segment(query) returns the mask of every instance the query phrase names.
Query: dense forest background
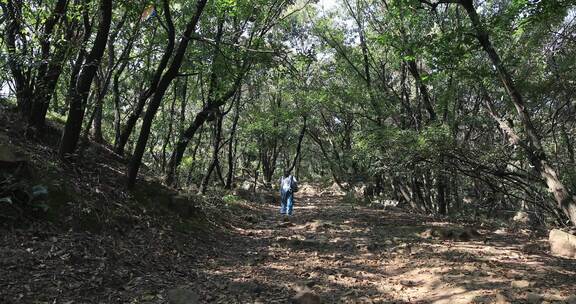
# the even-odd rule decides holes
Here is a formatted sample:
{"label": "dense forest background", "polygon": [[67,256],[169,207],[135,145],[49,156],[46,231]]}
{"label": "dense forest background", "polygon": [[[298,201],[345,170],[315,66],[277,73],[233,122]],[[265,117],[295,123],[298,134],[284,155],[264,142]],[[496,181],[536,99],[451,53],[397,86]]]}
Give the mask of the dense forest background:
{"label": "dense forest background", "polygon": [[576,13],[573,1],[502,0],[484,1],[460,0],[344,0],[325,8],[327,1],[247,0],[148,1],[76,0],[0,0],[0,85],[3,102],[15,105],[27,126],[21,136],[40,141],[51,128],[60,133],[58,154],[64,163],[82,159],[88,139],[104,145],[127,160],[124,184],[133,188],[143,167],[174,188],[202,193],[219,188],[271,189],[286,168],[302,181],[336,185],[344,192],[359,194],[374,203],[397,201],[421,212],[462,217],[510,217],[521,211],[537,224],[567,225],[576,223],[575,106]]}

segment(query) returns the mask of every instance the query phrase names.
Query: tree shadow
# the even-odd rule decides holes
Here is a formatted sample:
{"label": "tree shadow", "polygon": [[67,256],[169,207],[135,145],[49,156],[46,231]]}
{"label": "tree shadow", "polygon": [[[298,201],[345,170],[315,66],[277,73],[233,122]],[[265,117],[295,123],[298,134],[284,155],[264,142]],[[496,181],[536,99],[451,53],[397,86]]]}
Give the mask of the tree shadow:
{"label": "tree shadow", "polygon": [[[289,220],[292,225],[278,227],[277,223],[283,223],[283,219],[272,216],[254,228],[261,231],[245,240],[250,252],[258,253],[256,259],[243,259],[238,263],[224,263],[227,267],[203,273],[212,281],[227,281],[233,290],[241,290],[237,303],[268,302],[285,302],[296,293],[297,286],[309,285],[312,290],[321,296],[325,303],[473,303],[493,303],[499,296],[513,302],[525,300],[526,292],[563,294],[576,285],[574,262],[549,256],[543,252],[527,253],[522,245],[530,240],[524,237],[492,237],[489,231],[483,231],[485,237],[489,233],[491,237],[488,243],[479,239],[466,242],[456,242],[421,238],[418,233],[437,223],[427,222],[425,217],[414,216],[394,210],[379,210],[335,203],[335,201],[307,202],[302,200],[297,216]],[[514,288],[511,281],[529,280],[529,286],[525,288]],[[249,288],[256,288],[257,292],[250,292]]]}

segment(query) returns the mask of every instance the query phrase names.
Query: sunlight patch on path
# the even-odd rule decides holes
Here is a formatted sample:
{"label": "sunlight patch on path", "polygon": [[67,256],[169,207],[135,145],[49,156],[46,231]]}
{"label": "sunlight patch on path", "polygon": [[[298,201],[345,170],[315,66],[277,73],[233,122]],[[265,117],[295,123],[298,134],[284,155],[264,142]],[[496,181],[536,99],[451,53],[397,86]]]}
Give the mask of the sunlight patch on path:
{"label": "sunlight patch on path", "polygon": [[[491,240],[454,241],[422,238],[420,234],[428,228],[450,225],[414,214],[408,214],[398,209],[380,210],[340,203],[339,197],[304,197],[295,208],[296,216],[286,219],[277,215],[277,207],[269,205],[259,205],[264,220],[241,229],[231,255],[215,265],[222,272],[213,272],[218,280],[227,279],[238,284],[264,286],[255,292],[246,292],[236,303],[268,302],[270,298],[287,300],[294,295],[296,286],[307,286],[322,297],[324,303],[491,303],[502,298],[511,302],[524,302],[528,291],[567,297],[576,280],[576,271],[562,266],[562,261],[545,256],[541,252],[527,253],[522,245],[528,241],[519,236],[503,235],[491,236]],[[516,288],[511,283],[516,280],[527,280],[531,289]]]}

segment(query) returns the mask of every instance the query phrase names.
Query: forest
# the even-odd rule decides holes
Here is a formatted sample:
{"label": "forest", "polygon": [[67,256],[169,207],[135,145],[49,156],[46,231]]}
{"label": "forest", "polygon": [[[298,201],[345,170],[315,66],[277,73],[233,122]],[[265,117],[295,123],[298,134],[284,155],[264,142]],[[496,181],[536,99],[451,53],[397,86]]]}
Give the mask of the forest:
{"label": "forest", "polygon": [[[338,303],[576,303],[576,155],[576,101],[571,98],[576,86],[576,2],[567,0],[269,0],[0,0],[0,268],[7,273],[0,281],[0,300],[9,303]],[[294,215],[284,217],[277,211],[287,203],[280,183],[289,174],[300,184],[287,190],[294,199]]]}

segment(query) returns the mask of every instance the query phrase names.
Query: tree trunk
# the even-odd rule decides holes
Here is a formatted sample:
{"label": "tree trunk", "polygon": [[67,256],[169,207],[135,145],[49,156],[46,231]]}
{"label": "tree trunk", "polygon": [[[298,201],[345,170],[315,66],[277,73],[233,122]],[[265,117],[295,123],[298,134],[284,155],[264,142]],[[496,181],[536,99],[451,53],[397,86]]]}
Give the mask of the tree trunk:
{"label": "tree trunk", "polygon": [[[196,115],[192,125],[187,128],[184,132],[180,134],[179,140],[176,147],[172,153],[166,174],[166,183],[169,185],[174,185],[177,168],[181,161],[190,139],[192,139],[197,129],[210,117],[215,115],[216,111],[219,111],[218,106],[213,106],[214,94],[217,84],[216,64],[219,60],[220,44],[223,33],[224,18],[219,19],[215,39],[215,43],[212,55],[212,61],[208,92],[208,100],[206,105],[201,112]],[[207,171],[211,173],[215,164],[211,163],[210,164]],[[200,187],[200,192],[203,193],[203,180]]]}
{"label": "tree trunk", "polygon": [[45,124],[45,117],[60,74],[62,70],[63,62],[67,49],[65,43],[71,39],[72,33],[71,26],[66,32],[66,36],[63,43],[59,43],[55,50],[55,54],[51,54],[51,41],[54,40],[52,36],[55,27],[66,14],[68,4],[69,0],[58,0],[51,15],[46,21],[44,25],[44,29],[40,40],[41,50],[41,61],[35,82],[35,90],[32,102],[29,119],[29,123],[38,129],[42,129]]}
{"label": "tree trunk", "polygon": [[195,116],[195,118],[191,125],[180,135],[179,140],[171,156],[167,166],[168,173],[167,171],[166,183],[171,185],[175,182],[176,170],[179,166],[181,162],[189,142],[194,136],[196,132],[205,122],[212,111],[211,109],[207,109],[205,108]]}
{"label": "tree trunk", "polygon": [[447,213],[447,203],[446,199],[447,199],[446,183],[445,178],[443,174],[439,173],[437,176],[437,199],[438,213],[441,215],[446,215]]}
{"label": "tree trunk", "polygon": [[276,167],[277,160],[281,149],[278,148],[278,141],[274,138],[272,145],[261,143],[260,156],[263,176],[265,187],[269,189],[272,188],[272,180]]}
{"label": "tree trunk", "polygon": [[[115,51],[115,45],[116,39],[124,25],[128,15],[126,12],[119,22],[115,25],[115,29],[110,36],[108,43],[108,58],[107,67],[103,75],[103,79],[100,79],[98,89],[96,92],[96,98],[94,111],[94,117],[91,125],[92,129],[92,136],[94,141],[98,143],[103,143],[104,141],[102,130],[102,123],[104,100],[108,92],[115,71],[118,67],[118,62]],[[120,55],[120,59],[125,56],[131,51],[132,43],[132,39],[135,38],[135,33],[129,40],[126,46]],[[125,65],[121,65],[122,70],[124,69]],[[137,23],[135,27],[136,28],[140,25]]]}
{"label": "tree trunk", "polygon": [[170,66],[159,82],[152,99],[149,104],[143,120],[141,131],[132,157],[129,164],[127,175],[128,180],[127,184],[129,188],[133,188],[134,186],[148,140],[153,120],[168,87],[172,81],[178,74],[181,65],[192,34],[194,33],[207,0],[198,0],[196,7],[196,11],[191,21],[187,24],[186,29],[182,34],[178,47],[175,53]]}
{"label": "tree trunk", "polygon": [[70,100],[70,104],[68,116],[59,149],[59,155],[62,159],[68,154],[73,153],[76,149],[81,131],[83,118],[84,118],[85,106],[92,82],[98,68],[101,59],[105,50],[108,38],[112,16],[112,0],[101,0],[100,9],[101,17],[93,47],[86,59],[83,69],[78,77],[78,81],[76,85],[76,90],[73,94]]}
{"label": "tree trunk", "polygon": [[573,225],[576,225],[576,201],[572,195],[561,181],[558,176],[555,169],[549,164],[546,153],[541,144],[540,136],[534,126],[521,94],[518,90],[514,81],[494,48],[474,6],[472,0],[460,0],[460,4],[465,8],[475,30],[477,39],[495,67],[502,82],[515,108],[524,130],[527,135],[526,144],[522,145],[527,155],[530,162],[541,176],[548,188],[553,194],[558,206],[565,214],[569,218]]}
{"label": "tree trunk", "polygon": [[169,120],[168,125],[168,131],[166,135],[162,144],[162,159],[161,166],[162,172],[165,172],[166,166],[166,159],[167,161],[166,153],[168,145],[170,142],[172,136],[173,130],[173,123],[175,112],[175,106],[177,98],[177,93],[176,88],[177,86],[175,84],[174,88],[173,99],[170,108]]}
{"label": "tree trunk", "polygon": [[122,109],[121,108],[120,83],[120,78],[128,63],[127,58],[121,65],[118,70],[114,76],[113,83],[114,112],[114,130],[115,138],[114,143],[116,144],[120,141],[121,131],[121,119],[122,121],[121,113]]}
{"label": "tree trunk", "polygon": [[241,94],[242,88],[240,87],[237,93],[235,103],[235,111],[232,124],[230,133],[230,137],[228,145],[228,169],[226,181],[225,186],[226,189],[232,189],[234,174],[235,166],[234,168],[235,146],[236,148],[235,142],[236,144],[235,136],[240,115],[240,108]]}
{"label": "tree trunk", "polygon": [[103,135],[102,132],[102,126],[103,104],[103,98],[98,98],[96,101],[95,107],[94,112],[95,110],[94,118],[92,124],[92,136],[93,140],[97,143],[103,143],[104,141]]}
{"label": "tree trunk", "polygon": [[223,116],[220,112],[216,114],[217,116],[216,120],[214,124],[213,150],[211,159],[210,164],[206,173],[204,176],[199,189],[199,194],[205,194],[206,190],[207,190],[211,175],[213,170],[218,166],[219,162],[218,157],[220,149],[220,143],[222,127]]}
{"label": "tree trunk", "polygon": [[406,72],[407,68],[407,64],[403,63],[401,67],[401,74],[400,79],[401,85],[401,93],[400,100],[404,114],[402,121],[402,128],[409,128],[413,123],[413,126],[417,131],[420,127],[420,122],[415,119],[416,118],[413,114],[410,104],[410,93],[408,89],[407,82],[407,77]]}
{"label": "tree trunk", "polygon": [[[219,107],[223,105],[231,98],[232,98],[242,83],[243,76],[247,67],[247,61],[244,61],[240,71],[237,76],[234,83],[231,88],[220,97],[216,97],[215,94],[218,78],[214,71],[214,66],[210,78],[209,85],[208,100],[203,109],[197,113],[193,121],[189,127],[180,134],[178,142],[174,150],[171,155],[167,168],[166,179],[166,183],[170,185],[174,183],[178,167],[179,167],[189,142],[193,137],[197,130],[212,116],[217,112]],[[219,52],[218,36],[221,36],[221,33],[216,36],[216,45],[213,58],[213,65],[216,61],[216,56]]]}
{"label": "tree trunk", "polygon": [[[412,75],[419,89],[427,112],[428,112],[430,121],[436,121],[436,115],[429,92],[427,87],[422,80],[421,76],[418,69],[415,59],[408,59],[407,62],[408,69]],[[412,51],[408,51],[408,56],[414,56]]]}
{"label": "tree trunk", "polygon": [[75,95],[76,90],[76,86],[84,61],[86,57],[86,51],[83,45],[87,43],[91,36],[92,30],[92,25],[90,20],[88,11],[87,6],[84,6],[83,13],[83,24],[84,28],[83,37],[80,43],[80,50],[72,67],[71,68],[69,81],[65,99],[65,108],[69,108],[72,100]]}
{"label": "tree trunk", "polygon": [[184,80],[184,83],[182,93],[182,97],[180,108],[179,125],[178,129],[179,133],[183,132],[185,126],[186,116],[186,110],[188,98],[188,76],[186,76]]}
{"label": "tree trunk", "polygon": [[[163,0],[163,11],[165,15],[167,27],[166,27],[168,39],[166,47],[148,87],[139,94],[138,101],[134,110],[129,116],[125,125],[117,139],[114,146],[114,152],[122,156],[124,153],[125,147],[136,125],[144,110],[147,100],[155,93],[162,78],[164,72],[173,53],[175,45],[175,30],[169,5],[169,0]],[[185,36],[181,39],[180,44],[184,41],[188,44],[189,37]],[[196,16],[192,17],[194,21]],[[197,11],[196,14],[202,13]],[[198,5],[197,8],[201,8]]]}
{"label": "tree trunk", "polygon": [[305,136],[307,124],[307,118],[308,117],[304,116],[303,126],[300,132],[297,145],[296,152],[295,156],[291,164],[288,169],[288,172],[291,173],[295,166],[301,153],[301,148],[304,136]]}
{"label": "tree trunk", "polygon": [[562,137],[566,146],[566,151],[568,154],[568,162],[573,166],[576,164],[575,157],[574,147],[571,139],[566,129],[566,125],[562,123],[561,125],[561,129]]}
{"label": "tree trunk", "polygon": [[203,133],[203,126],[201,126],[197,133],[198,133],[198,137],[191,157],[191,163],[186,180],[187,185],[189,185],[192,183],[193,173],[195,166],[196,162],[196,158],[198,151],[199,148],[202,142]]}

